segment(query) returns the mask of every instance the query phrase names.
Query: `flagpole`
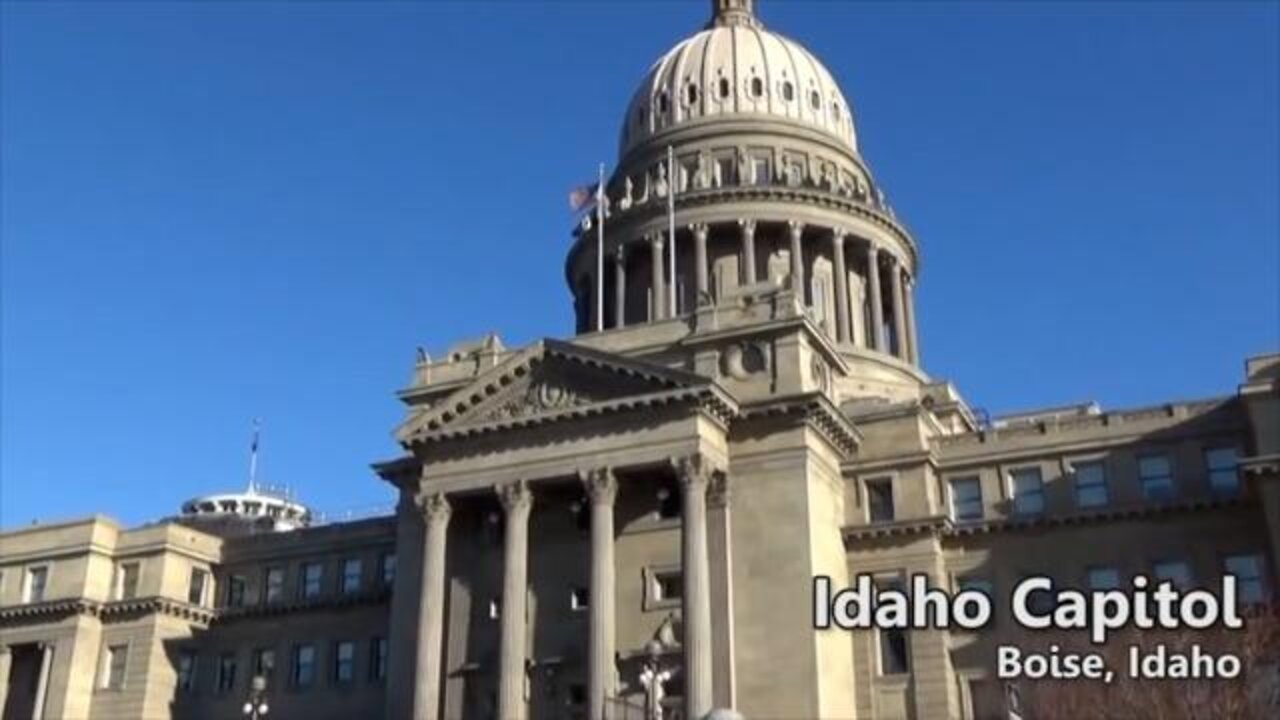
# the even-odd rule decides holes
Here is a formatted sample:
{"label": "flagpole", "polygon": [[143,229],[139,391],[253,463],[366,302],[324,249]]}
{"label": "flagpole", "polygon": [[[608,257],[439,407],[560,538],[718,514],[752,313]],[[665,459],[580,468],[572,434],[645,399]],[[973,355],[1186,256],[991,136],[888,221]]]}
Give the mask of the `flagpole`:
{"label": "flagpole", "polygon": [[249,470],[249,482],[248,491],[251,495],[256,492],[256,486],[259,438],[260,421],[256,418],[253,423],[253,429]]}
{"label": "flagpole", "polygon": [[604,225],[605,209],[604,162],[599,164],[596,204],[597,214],[596,300],[595,326],[597,332],[603,331],[604,299]]}
{"label": "flagpole", "polygon": [[675,164],[673,147],[668,145],[668,198],[669,232],[669,271],[670,279],[668,315],[673,318],[678,314],[677,301],[676,249],[675,215],[675,203],[674,199],[676,188]]}

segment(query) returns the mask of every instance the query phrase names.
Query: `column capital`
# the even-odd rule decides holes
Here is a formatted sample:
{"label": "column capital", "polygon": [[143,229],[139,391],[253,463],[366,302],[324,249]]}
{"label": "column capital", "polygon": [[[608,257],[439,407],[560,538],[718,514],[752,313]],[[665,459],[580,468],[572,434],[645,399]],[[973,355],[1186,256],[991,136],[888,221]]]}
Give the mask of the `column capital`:
{"label": "column capital", "polygon": [[728,474],[723,472],[716,472],[711,475],[708,487],[707,494],[708,507],[717,508],[725,508],[729,506],[731,498],[731,486]]}
{"label": "column capital", "polygon": [[645,237],[651,245],[660,246],[664,244],[664,233],[660,231],[661,232],[654,232],[646,234]]}
{"label": "column capital", "polygon": [[626,254],[626,248],[625,244],[619,243],[613,252],[615,263],[622,264],[625,262]]}
{"label": "column capital", "polygon": [[705,239],[709,231],[709,225],[706,223],[692,223],[687,226],[691,233],[693,233],[698,239]]}
{"label": "column capital", "polygon": [[836,226],[831,228],[832,238],[837,245],[842,245],[849,234],[849,231],[842,227]]}
{"label": "column capital", "polygon": [[742,231],[747,234],[754,235],[756,229],[757,221],[754,219],[740,218],[737,222]]}
{"label": "column capital", "polygon": [[669,461],[681,484],[685,486],[706,486],[718,470],[703,454],[695,453],[685,456],[673,458]]}
{"label": "column capital", "polygon": [[599,504],[612,505],[616,499],[617,487],[617,479],[611,468],[603,467],[579,471],[578,475],[586,493],[593,504]]}
{"label": "column capital", "polygon": [[792,239],[797,238],[802,234],[805,227],[805,223],[797,220],[792,220],[787,223]]}
{"label": "column capital", "polygon": [[516,480],[495,486],[495,491],[504,509],[509,513],[520,511],[527,511],[532,505],[532,494],[525,480]]}
{"label": "column capital", "polygon": [[441,492],[420,492],[414,496],[414,505],[425,521],[431,523],[448,520],[451,514],[451,506],[445,494]]}

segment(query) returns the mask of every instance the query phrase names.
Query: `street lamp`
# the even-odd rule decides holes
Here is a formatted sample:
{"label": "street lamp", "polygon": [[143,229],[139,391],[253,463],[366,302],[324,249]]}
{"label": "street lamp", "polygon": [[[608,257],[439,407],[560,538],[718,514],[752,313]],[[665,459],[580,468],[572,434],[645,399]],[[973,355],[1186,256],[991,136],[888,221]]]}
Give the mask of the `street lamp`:
{"label": "street lamp", "polygon": [[267,715],[270,709],[265,696],[266,684],[266,678],[261,675],[255,675],[251,681],[250,693],[242,708],[242,714],[251,720],[259,720]]}

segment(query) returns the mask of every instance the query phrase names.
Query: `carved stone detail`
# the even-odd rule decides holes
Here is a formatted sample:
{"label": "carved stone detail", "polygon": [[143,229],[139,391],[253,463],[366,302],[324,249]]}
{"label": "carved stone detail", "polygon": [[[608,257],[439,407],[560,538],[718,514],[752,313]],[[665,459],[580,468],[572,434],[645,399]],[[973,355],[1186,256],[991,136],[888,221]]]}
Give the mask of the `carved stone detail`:
{"label": "carved stone detail", "polygon": [[716,472],[712,474],[708,487],[707,495],[708,506],[712,508],[727,508],[731,499],[731,487],[728,474],[723,472]]}
{"label": "carved stone detail", "polygon": [[495,491],[504,509],[509,512],[528,509],[532,504],[532,494],[525,480],[515,480],[495,487]]}
{"label": "carved stone detail", "polygon": [[593,504],[603,504],[612,505],[616,498],[618,485],[616,477],[611,468],[603,467],[579,472],[579,478],[583,485],[585,491]]}
{"label": "carved stone detail", "polygon": [[441,492],[419,492],[414,499],[414,504],[426,522],[433,523],[448,519],[451,514],[451,506],[445,494]]}

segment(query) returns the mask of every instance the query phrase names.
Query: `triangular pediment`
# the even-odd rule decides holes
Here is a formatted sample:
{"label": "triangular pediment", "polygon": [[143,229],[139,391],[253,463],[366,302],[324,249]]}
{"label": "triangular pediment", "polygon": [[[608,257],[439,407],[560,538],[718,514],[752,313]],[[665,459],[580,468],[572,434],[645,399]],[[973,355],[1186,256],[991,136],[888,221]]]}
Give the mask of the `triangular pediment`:
{"label": "triangular pediment", "polygon": [[396,434],[402,443],[408,444],[609,411],[693,398],[713,391],[713,382],[701,376],[560,341],[543,340],[522,350],[426,410],[409,418]]}

